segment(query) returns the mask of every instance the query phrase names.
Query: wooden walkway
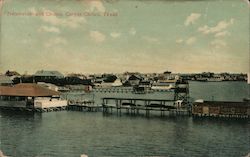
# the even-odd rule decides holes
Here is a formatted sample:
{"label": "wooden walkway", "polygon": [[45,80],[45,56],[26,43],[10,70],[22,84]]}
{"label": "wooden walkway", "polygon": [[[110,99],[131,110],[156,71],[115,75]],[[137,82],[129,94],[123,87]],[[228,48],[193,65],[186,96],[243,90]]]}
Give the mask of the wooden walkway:
{"label": "wooden walkway", "polygon": [[100,111],[102,109],[102,105],[96,105],[94,101],[88,101],[82,100],[84,101],[70,101],[67,107],[68,110],[80,111],[84,111],[95,112]]}
{"label": "wooden walkway", "polygon": [[145,116],[150,116],[150,112],[153,111],[160,113],[161,116],[170,115],[190,115],[190,113],[187,109],[181,108],[177,108],[175,105],[175,100],[171,99],[165,100],[167,99],[151,99],[131,98],[115,98],[107,97],[102,99],[103,113],[106,114],[113,113],[113,110],[116,110],[117,115],[121,115],[124,111],[129,114],[135,115],[139,115],[141,111],[145,112]]}

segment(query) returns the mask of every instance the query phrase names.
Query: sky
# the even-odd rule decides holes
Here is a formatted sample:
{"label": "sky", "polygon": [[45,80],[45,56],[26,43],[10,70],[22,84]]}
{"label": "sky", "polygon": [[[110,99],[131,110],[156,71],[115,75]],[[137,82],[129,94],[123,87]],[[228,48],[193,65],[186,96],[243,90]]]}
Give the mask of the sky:
{"label": "sky", "polygon": [[249,5],[247,1],[241,0],[53,0],[0,0],[1,15],[0,18],[1,25],[0,52],[0,73],[4,73],[7,70],[13,70],[23,73],[33,73],[39,70],[57,70],[63,73],[121,73],[126,71],[148,73],[170,71],[177,73],[194,73],[207,71],[216,72],[249,73]]}

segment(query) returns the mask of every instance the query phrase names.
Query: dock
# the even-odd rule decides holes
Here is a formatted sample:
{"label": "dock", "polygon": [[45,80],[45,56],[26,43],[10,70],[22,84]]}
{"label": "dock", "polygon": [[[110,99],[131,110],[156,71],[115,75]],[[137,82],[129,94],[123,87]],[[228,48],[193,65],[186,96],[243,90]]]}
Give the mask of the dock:
{"label": "dock", "polygon": [[96,105],[94,101],[88,100],[82,100],[72,101],[73,100],[69,101],[69,103],[67,107],[67,110],[77,111],[81,111],[96,112],[100,111],[102,108],[102,106],[100,105]]}
{"label": "dock", "polygon": [[178,108],[176,104],[175,105],[175,100],[171,99],[149,99],[129,98],[115,98],[107,97],[102,99],[102,103],[103,111],[104,114],[112,114],[114,109],[118,115],[122,115],[124,112],[128,114],[134,115],[138,115],[141,113],[139,112],[144,112],[147,117],[149,117],[151,112],[156,111],[154,112],[160,113],[161,116],[170,115],[186,115],[186,116],[190,115],[190,113],[187,109],[183,108]]}

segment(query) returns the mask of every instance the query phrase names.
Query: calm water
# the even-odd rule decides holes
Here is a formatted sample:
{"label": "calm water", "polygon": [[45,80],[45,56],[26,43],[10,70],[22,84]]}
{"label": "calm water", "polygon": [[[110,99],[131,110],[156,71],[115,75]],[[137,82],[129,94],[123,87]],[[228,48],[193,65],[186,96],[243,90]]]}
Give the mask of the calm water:
{"label": "calm water", "polygon": [[[4,111],[0,111],[0,138],[1,140],[0,149],[7,155],[15,157],[48,157],[52,156],[59,157],[80,157],[80,154],[86,154],[90,156],[157,156],[190,157],[188,156],[207,157],[211,157],[215,156],[222,157],[238,157],[246,156],[250,151],[250,120],[225,120],[203,119],[194,119],[190,117],[175,118],[167,117],[163,118],[155,117],[146,118],[143,116],[129,116],[123,115],[119,117],[115,115],[105,116],[100,113],[74,112],[72,111],[54,112],[39,114],[12,113]],[[249,87],[246,83],[240,82],[201,83],[197,82],[190,82],[190,94],[195,99],[201,98],[211,100],[231,100],[237,101],[248,96]],[[169,93],[155,93],[148,96],[165,98]],[[97,99],[108,94],[96,93],[94,98]],[[126,95],[122,96],[135,97],[131,94]],[[110,94],[119,97],[123,95]]]}

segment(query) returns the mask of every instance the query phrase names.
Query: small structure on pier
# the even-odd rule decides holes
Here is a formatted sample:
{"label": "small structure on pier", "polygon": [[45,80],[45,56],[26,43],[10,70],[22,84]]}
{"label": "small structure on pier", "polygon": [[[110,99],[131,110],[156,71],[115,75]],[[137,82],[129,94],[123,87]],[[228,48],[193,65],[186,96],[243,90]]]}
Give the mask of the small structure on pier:
{"label": "small structure on pier", "polygon": [[174,100],[177,101],[182,101],[182,106],[180,107],[188,109],[191,113],[191,105],[189,101],[189,84],[187,80],[180,79],[178,80],[177,80],[175,84],[175,88],[174,92],[175,92]]}

